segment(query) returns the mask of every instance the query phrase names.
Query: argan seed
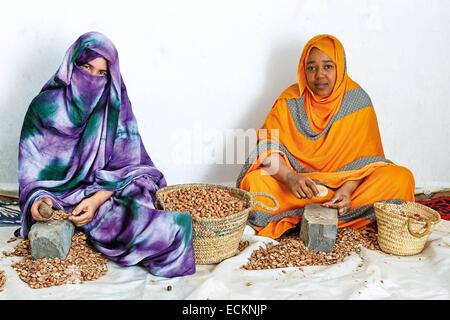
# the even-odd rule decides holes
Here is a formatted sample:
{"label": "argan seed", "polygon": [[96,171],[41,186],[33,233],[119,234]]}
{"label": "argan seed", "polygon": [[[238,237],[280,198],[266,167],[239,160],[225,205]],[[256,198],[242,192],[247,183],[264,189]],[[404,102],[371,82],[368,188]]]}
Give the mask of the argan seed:
{"label": "argan seed", "polygon": [[5,285],[6,281],[6,275],[4,271],[0,270],[0,292],[4,290]]}

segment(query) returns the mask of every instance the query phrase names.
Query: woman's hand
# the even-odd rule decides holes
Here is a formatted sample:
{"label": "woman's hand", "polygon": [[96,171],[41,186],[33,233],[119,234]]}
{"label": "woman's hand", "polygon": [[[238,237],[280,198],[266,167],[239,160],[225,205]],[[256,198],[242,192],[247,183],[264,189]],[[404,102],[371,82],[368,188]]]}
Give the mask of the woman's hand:
{"label": "woman's hand", "polygon": [[359,180],[351,180],[346,182],[337,190],[335,194],[331,200],[322,204],[325,207],[338,209],[339,216],[343,214],[351,208],[351,198],[353,193],[360,184],[362,183],[363,179]]}
{"label": "woman's hand", "polygon": [[292,169],[287,166],[286,162],[281,155],[277,153],[273,153],[262,161],[262,166],[267,173],[271,175],[277,180],[286,186],[287,186],[291,193],[298,198],[311,198],[318,195],[319,191],[316,185],[313,180],[309,178],[296,173]]}
{"label": "woman's hand", "polygon": [[114,191],[108,190],[99,190],[92,196],[81,201],[75,208],[72,212],[72,215],[68,217],[77,227],[82,226],[88,223],[93,219],[96,212],[98,208],[110,198],[114,193]]}
{"label": "woman's hand", "polygon": [[81,201],[75,208],[69,218],[74,224],[78,227],[82,226],[90,222],[94,217],[95,213],[100,206],[101,205],[98,200],[94,197],[90,197]]}
{"label": "woman's hand", "polygon": [[313,180],[309,178],[296,173],[290,170],[286,177],[286,185],[292,194],[298,198],[302,199],[303,198],[311,198],[318,195],[319,191],[316,185]]}
{"label": "woman's hand", "polygon": [[35,221],[44,221],[48,220],[40,214],[38,209],[40,204],[43,202],[47,203],[51,208],[53,206],[52,201],[50,198],[44,198],[34,202],[31,208],[31,212],[32,216]]}
{"label": "woman's hand", "polygon": [[322,206],[326,206],[325,207],[338,209],[338,214],[341,215],[345,213],[346,211],[350,209],[351,205],[351,191],[346,188],[341,188],[336,191],[336,192],[331,200],[322,204]]}

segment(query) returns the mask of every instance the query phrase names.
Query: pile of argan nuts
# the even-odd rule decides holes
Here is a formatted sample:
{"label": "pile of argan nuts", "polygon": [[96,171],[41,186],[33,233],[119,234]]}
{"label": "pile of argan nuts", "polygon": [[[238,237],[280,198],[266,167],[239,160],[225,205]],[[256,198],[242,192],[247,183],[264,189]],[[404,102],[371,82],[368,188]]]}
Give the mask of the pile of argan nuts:
{"label": "pile of argan nuts", "polygon": [[169,192],[164,200],[165,208],[167,210],[183,212],[190,212],[194,218],[221,218],[241,211],[247,208],[247,205],[245,201],[234,196],[225,190],[216,187],[210,188],[188,187]]}
{"label": "pile of argan nuts", "polygon": [[6,276],[4,271],[0,270],[0,292],[3,291],[6,281]]}
{"label": "pile of argan nuts", "polygon": [[240,252],[244,250],[245,248],[249,246],[249,241],[240,241],[239,244],[238,248],[238,252]]}
{"label": "pile of argan nuts", "polygon": [[71,214],[67,213],[63,210],[55,210],[54,209],[53,214],[49,220],[67,220],[70,215]]}
{"label": "pile of argan nuts", "polygon": [[316,253],[307,249],[298,236],[286,236],[276,240],[280,243],[276,244],[268,243],[265,248],[261,247],[253,252],[247,264],[241,267],[242,269],[251,270],[271,269],[289,267],[300,267],[315,265],[330,265],[340,262],[353,252],[360,253],[360,245],[372,250],[380,250],[378,243],[376,234],[366,230],[360,231],[350,228],[338,229],[337,239],[331,253],[320,252]]}
{"label": "pile of argan nuts", "polygon": [[21,280],[25,282],[32,288],[45,288],[67,284],[76,284],[91,280],[95,280],[107,273],[107,260],[105,256],[93,250],[87,242],[87,236],[80,232],[74,235],[72,239],[72,244],[66,259],[53,258],[33,259],[31,256],[30,240],[23,240],[10,252],[2,252],[6,256],[18,256],[25,257],[20,261],[12,264],[12,268],[16,270]]}

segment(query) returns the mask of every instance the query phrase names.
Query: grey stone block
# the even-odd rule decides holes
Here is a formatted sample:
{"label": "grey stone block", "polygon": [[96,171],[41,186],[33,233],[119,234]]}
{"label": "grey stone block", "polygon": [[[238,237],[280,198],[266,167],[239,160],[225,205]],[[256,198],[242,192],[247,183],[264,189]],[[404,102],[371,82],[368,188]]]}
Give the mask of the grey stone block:
{"label": "grey stone block", "polygon": [[28,235],[30,242],[32,256],[34,259],[49,258],[56,258],[65,259],[67,256],[70,249],[75,227],[71,221],[67,220],[49,220],[51,221],[37,222],[32,226]]}
{"label": "grey stone block", "polygon": [[306,204],[302,219],[300,231],[300,238],[308,249],[315,252],[331,252],[334,244],[336,240],[338,219],[337,216],[337,209],[323,207],[319,204],[312,204],[307,206]]}

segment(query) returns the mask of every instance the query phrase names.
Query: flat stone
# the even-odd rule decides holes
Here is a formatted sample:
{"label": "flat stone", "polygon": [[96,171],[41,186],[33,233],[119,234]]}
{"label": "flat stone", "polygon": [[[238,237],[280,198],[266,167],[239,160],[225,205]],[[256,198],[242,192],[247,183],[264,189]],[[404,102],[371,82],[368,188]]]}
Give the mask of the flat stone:
{"label": "flat stone", "polygon": [[308,249],[314,252],[331,252],[334,244],[336,240],[338,219],[337,216],[337,209],[323,207],[319,204],[306,205],[302,218],[300,232],[300,238]]}
{"label": "flat stone", "polygon": [[34,259],[49,258],[56,258],[65,259],[67,256],[70,249],[75,227],[71,221],[67,220],[52,220],[50,221],[37,222],[32,226],[28,235],[30,242],[32,256]]}

